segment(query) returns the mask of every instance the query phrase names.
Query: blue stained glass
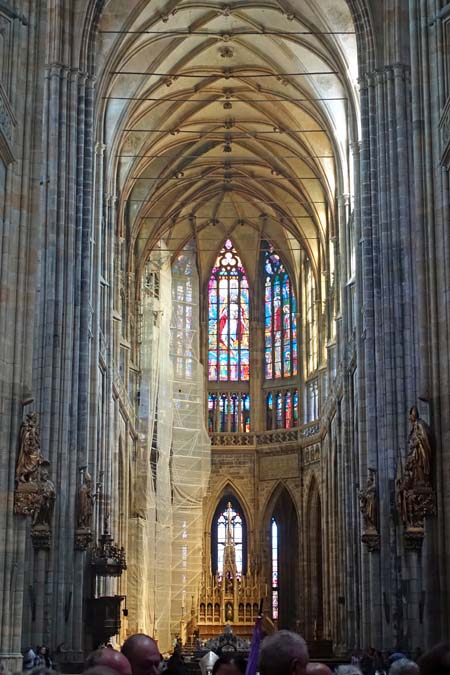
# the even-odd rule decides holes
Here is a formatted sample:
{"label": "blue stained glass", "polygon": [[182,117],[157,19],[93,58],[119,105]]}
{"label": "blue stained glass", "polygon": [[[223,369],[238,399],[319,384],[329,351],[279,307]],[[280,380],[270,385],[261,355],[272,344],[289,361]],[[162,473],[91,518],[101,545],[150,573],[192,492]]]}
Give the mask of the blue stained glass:
{"label": "blue stained glass", "polygon": [[[213,268],[209,284],[209,333],[217,336],[217,348],[220,365],[216,380],[223,381],[244,381],[249,379],[249,296],[248,283],[242,263],[230,240],[227,240],[218,257]],[[214,364],[209,353],[209,365]],[[210,342],[210,351],[214,348]]]}
{"label": "blue stained glass", "polygon": [[297,374],[297,360],[296,301],[289,276],[280,259],[270,244],[264,252],[265,288],[265,372],[266,379],[279,379],[293,376]]}

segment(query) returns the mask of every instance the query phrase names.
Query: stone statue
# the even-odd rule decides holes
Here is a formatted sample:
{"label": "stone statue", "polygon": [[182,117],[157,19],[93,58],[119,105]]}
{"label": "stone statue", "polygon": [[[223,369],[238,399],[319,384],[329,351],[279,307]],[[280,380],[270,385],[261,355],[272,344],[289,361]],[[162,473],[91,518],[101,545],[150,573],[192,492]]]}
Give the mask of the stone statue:
{"label": "stone statue", "polygon": [[378,523],[377,510],[378,512],[377,496],[377,492],[375,480],[376,471],[373,469],[369,469],[369,474],[366,487],[359,492],[360,508],[364,522],[364,531],[368,532],[373,531],[377,532]]}
{"label": "stone statue", "polygon": [[90,530],[92,525],[92,520],[94,504],[94,496],[92,490],[92,479],[87,469],[83,473],[83,481],[79,488],[78,494],[77,523],[77,528],[82,529]]}
{"label": "stone statue", "polygon": [[408,444],[408,453],[405,470],[409,470],[412,475],[412,479],[415,484],[429,485],[431,477],[432,441],[432,435],[431,430],[427,423],[419,417],[418,411],[416,406],[412,406],[409,412],[409,419],[412,427],[409,435]]}
{"label": "stone statue", "polygon": [[32,522],[32,528],[34,529],[38,528],[50,530],[52,522],[56,493],[54,484],[49,478],[48,472],[49,462],[44,460],[41,465],[39,475],[39,500],[33,513]]}
{"label": "stone statue", "polygon": [[408,438],[408,452],[404,469],[400,458],[398,465],[396,484],[396,507],[404,526],[405,547],[414,550],[420,550],[424,536],[424,522],[426,517],[435,515],[436,511],[435,497],[431,482],[431,472],[432,450],[433,446],[431,429],[419,416],[417,406],[412,406],[409,412],[409,419],[412,427]]}
{"label": "stone statue", "polygon": [[40,450],[40,443],[38,417],[37,413],[31,413],[26,416],[26,420],[22,423],[20,435],[20,447],[16,470],[16,480],[18,484],[31,482],[36,476],[37,470],[43,459]]}

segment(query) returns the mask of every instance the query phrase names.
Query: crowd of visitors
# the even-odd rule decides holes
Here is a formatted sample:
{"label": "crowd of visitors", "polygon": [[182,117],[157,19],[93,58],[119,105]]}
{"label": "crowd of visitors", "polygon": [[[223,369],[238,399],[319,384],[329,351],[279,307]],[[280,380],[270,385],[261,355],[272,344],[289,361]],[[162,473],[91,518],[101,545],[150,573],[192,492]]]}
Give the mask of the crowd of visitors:
{"label": "crowd of visitors", "polygon": [[[136,634],[127,639],[119,652],[110,645],[95,650],[85,661],[84,675],[162,675],[188,675],[181,644],[177,643],[171,657],[165,662],[159,651],[157,643],[149,636],[142,634]],[[396,652],[384,654],[372,649],[355,653],[351,656],[350,663],[338,665],[334,671],[335,675],[450,675],[450,643],[441,643],[423,655],[418,649],[413,655]],[[261,644],[259,654],[259,675],[334,675],[328,664],[309,661],[307,645],[301,636],[296,633],[285,630],[281,630],[264,638]],[[24,656],[23,669],[30,675],[55,675],[55,665],[49,650],[45,645],[27,650]],[[227,653],[216,658],[214,665],[207,675],[256,675],[248,672],[247,663],[240,655]]]}

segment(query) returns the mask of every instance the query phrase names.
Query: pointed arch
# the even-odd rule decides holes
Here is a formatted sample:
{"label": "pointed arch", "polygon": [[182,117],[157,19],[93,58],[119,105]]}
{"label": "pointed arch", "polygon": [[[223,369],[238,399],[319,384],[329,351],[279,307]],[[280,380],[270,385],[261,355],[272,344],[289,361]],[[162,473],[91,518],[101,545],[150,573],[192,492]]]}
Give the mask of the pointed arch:
{"label": "pointed arch", "polygon": [[321,639],[323,635],[323,619],[324,615],[323,604],[323,558],[322,535],[322,510],[320,490],[317,478],[314,473],[309,483],[306,500],[305,519],[306,569],[306,589],[305,608],[306,612],[305,621],[305,629],[306,637],[310,639]]}
{"label": "pointed arch", "polygon": [[245,496],[241,490],[227,477],[222,480],[217,487],[216,492],[216,499],[210,502],[209,508],[205,518],[206,526],[208,533],[211,529],[215,511],[219,502],[224,496],[229,495],[234,496],[241,506],[249,531],[253,531],[254,527],[254,521],[251,509]]}
{"label": "pointed arch", "polygon": [[[213,382],[237,382],[249,380],[250,353],[249,348],[249,313],[250,305],[248,280],[241,260],[231,240],[227,238],[216,260],[211,272],[208,288],[208,381]],[[223,414],[227,413],[224,405]]]}
{"label": "pointed arch", "polygon": [[[299,522],[296,502],[287,484],[280,481],[274,488],[266,504],[264,523],[265,545],[266,550],[271,552],[266,563],[266,577],[272,579],[272,594],[271,601],[273,613],[275,598],[275,588],[274,584],[275,572],[277,580],[276,586],[278,606],[277,616],[273,615],[278,624],[278,628],[294,629],[298,617],[299,565]],[[272,526],[273,521],[276,521],[277,545],[277,569],[274,568],[273,532]]]}
{"label": "pointed arch", "polygon": [[216,504],[216,507],[212,519],[210,531],[211,533],[211,570],[212,574],[221,574],[221,565],[223,561],[223,549],[225,542],[225,534],[226,512],[229,504],[231,505],[232,513],[232,526],[236,557],[236,566],[238,574],[247,574],[248,546],[248,528],[244,511],[240,502],[236,495],[231,493],[224,493]]}
{"label": "pointed arch", "polygon": [[[265,380],[282,380],[296,375],[298,366],[297,327],[297,304],[295,291],[288,271],[280,257],[270,242],[263,242],[264,246],[261,255],[261,263],[264,275],[264,309],[265,343],[264,357],[265,363]],[[286,428],[292,427],[292,402],[290,394],[282,411]]]}

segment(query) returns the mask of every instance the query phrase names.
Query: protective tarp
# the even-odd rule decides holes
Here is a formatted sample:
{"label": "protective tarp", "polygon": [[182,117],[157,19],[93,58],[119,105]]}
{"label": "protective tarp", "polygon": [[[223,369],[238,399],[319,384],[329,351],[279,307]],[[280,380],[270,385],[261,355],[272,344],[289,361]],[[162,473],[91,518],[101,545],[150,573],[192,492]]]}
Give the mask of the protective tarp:
{"label": "protective tarp", "polygon": [[183,251],[171,267],[170,255],[163,248],[153,252],[146,266],[142,284],[141,305],[141,375],[138,452],[130,529],[130,563],[128,573],[128,605],[134,618],[128,628],[149,633],[157,639],[162,652],[170,650],[175,636],[180,634],[181,622],[189,617],[193,595],[195,604],[202,567],[202,501],[206,491],[210,468],[210,443],[205,426],[203,369],[199,360],[199,288],[194,251],[190,249]]}
{"label": "protective tarp", "polygon": [[171,470],[172,482],[173,539],[172,584],[172,634],[180,633],[180,622],[189,620],[191,608],[195,607],[202,569],[203,498],[206,492],[210,470],[210,442],[205,425],[205,399],[203,367],[199,359],[199,327],[200,323],[199,300],[199,283],[195,251],[192,247],[186,247],[178,256],[172,267],[172,292],[171,353],[173,380],[173,425]]}

